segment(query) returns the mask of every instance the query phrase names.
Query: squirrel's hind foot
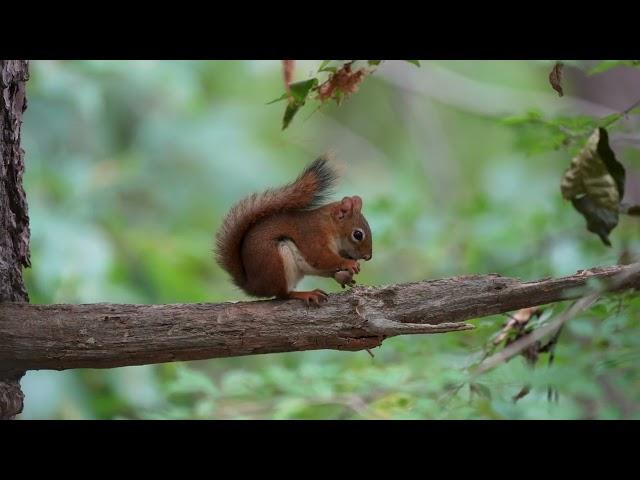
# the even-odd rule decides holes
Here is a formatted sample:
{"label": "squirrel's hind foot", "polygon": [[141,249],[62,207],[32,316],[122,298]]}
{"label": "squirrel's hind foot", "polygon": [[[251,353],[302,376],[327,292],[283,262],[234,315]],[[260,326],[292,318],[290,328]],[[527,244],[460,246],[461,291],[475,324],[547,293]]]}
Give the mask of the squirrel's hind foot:
{"label": "squirrel's hind foot", "polygon": [[318,307],[321,305],[319,304],[328,301],[328,294],[320,289],[316,289],[312,291],[302,292],[297,292],[293,291],[288,293],[288,298],[293,299],[299,299],[306,302],[307,306],[308,306],[312,303]]}

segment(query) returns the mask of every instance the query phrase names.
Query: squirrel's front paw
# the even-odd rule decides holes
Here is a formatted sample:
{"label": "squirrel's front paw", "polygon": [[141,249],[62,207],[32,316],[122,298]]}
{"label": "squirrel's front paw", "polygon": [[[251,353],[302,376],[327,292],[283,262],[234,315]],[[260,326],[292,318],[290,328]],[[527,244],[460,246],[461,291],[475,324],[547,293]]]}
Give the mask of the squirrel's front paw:
{"label": "squirrel's front paw", "polygon": [[344,289],[346,284],[352,286],[356,283],[353,279],[353,274],[346,270],[340,270],[334,274],[334,278]]}
{"label": "squirrel's front paw", "polygon": [[352,276],[359,273],[360,269],[360,265],[358,264],[360,263],[355,260],[347,259],[346,258],[339,269],[339,271],[345,271],[349,272]]}

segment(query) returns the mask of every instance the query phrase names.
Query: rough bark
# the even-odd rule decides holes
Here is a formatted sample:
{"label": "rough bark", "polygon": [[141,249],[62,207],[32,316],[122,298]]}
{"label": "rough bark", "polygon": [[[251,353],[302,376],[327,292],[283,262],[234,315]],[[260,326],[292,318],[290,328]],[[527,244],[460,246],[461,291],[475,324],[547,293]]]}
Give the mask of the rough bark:
{"label": "rough bark", "polygon": [[[26,108],[25,83],[28,78],[28,62],[19,60],[0,60],[0,302],[28,302],[28,297],[22,276],[22,268],[30,266],[29,253],[29,222],[25,192],[22,185],[22,178],[24,170],[24,153],[20,146],[20,136],[22,120],[22,114]],[[0,419],[12,418],[22,411],[23,397],[19,383],[24,371],[9,371],[4,363],[0,361]]]}
{"label": "rough bark", "polygon": [[210,304],[139,305],[105,304],[71,305],[35,305],[15,303],[0,304],[0,363],[19,370],[41,369],[100,368],[278,352],[323,349],[354,350],[369,349],[380,345],[385,338],[406,334],[438,333],[473,328],[461,322],[465,320],[578,297],[582,295],[587,282],[593,279],[607,280],[625,278],[611,289],[640,288],[640,272],[636,263],[631,266],[614,266],[581,271],[572,276],[528,282],[496,275],[467,276],[382,287],[362,287],[330,296],[328,302],[320,307],[307,307],[300,301],[265,301]]}

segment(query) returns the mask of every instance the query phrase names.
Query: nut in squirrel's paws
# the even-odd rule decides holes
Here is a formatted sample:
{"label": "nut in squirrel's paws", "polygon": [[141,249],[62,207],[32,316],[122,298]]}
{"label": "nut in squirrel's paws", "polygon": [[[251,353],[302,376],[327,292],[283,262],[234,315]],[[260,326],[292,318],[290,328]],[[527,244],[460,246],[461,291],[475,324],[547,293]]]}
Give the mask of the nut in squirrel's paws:
{"label": "nut in squirrel's paws", "polygon": [[334,278],[344,289],[346,285],[352,286],[356,284],[355,280],[353,280],[353,275],[350,271],[344,270],[340,270],[334,274]]}

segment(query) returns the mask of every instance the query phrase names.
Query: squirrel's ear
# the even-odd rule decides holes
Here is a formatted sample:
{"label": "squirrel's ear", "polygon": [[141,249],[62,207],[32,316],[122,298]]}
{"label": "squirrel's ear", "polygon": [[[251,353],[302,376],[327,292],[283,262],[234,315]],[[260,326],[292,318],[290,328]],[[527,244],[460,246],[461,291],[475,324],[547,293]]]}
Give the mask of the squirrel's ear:
{"label": "squirrel's ear", "polygon": [[352,198],[348,197],[344,197],[340,203],[340,204],[335,207],[334,213],[337,219],[340,220],[346,217],[351,215],[354,206]]}
{"label": "squirrel's ear", "polygon": [[353,210],[356,212],[360,212],[362,208],[362,198],[356,195],[351,197],[353,204]]}

